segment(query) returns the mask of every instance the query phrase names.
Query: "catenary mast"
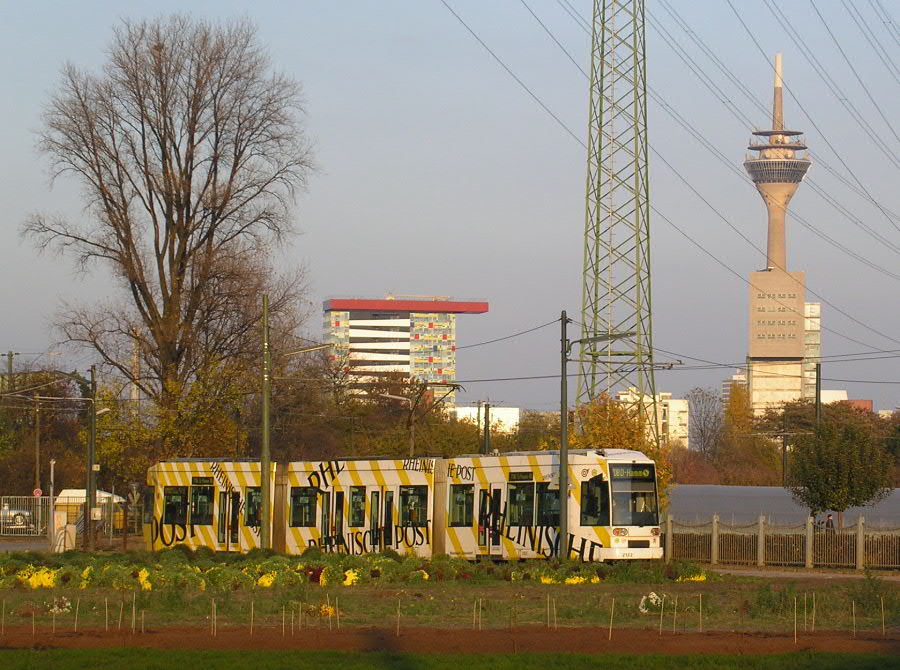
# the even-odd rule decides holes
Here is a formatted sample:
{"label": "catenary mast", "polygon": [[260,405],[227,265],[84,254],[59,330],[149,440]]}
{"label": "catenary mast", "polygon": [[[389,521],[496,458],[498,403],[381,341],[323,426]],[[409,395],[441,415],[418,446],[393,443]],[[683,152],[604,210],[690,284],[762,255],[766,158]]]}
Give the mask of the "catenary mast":
{"label": "catenary mast", "polygon": [[582,339],[605,337],[607,341],[583,342],[580,353],[581,364],[576,403],[589,403],[602,392],[613,393],[631,388],[640,407],[649,412],[648,425],[655,435],[657,428],[652,346],[649,199],[645,45],[645,12],[643,0],[595,0],[593,6],[585,231],[582,294]]}

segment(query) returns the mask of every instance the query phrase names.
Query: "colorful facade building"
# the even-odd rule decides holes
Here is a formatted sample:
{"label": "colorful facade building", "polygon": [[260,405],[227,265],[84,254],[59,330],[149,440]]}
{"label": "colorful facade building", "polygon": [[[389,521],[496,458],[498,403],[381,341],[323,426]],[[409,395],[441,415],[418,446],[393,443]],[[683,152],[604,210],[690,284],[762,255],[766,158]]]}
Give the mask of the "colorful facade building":
{"label": "colorful facade building", "polygon": [[[456,315],[461,314],[480,314],[488,312],[488,302],[454,301],[439,297],[409,299],[389,297],[382,299],[336,298],[324,302],[324,321],[326,340],[333,345],[332,360],[345,362],[353,386],[360,390],[380,377],[398,373],[410,379],[428,383],[453,383],[456,379]],[[444,402],[452,404],[455,400],[452,393]]]}

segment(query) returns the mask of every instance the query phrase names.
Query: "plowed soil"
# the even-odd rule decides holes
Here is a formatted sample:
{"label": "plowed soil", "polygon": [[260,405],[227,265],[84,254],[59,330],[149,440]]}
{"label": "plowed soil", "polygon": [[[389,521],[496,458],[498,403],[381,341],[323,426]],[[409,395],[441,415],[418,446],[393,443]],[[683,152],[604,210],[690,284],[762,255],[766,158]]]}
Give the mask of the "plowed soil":
{"label": "plowed soil", "polygon": [[7,627],[0,641],[0,648],[95,648],[128,647],[164,649],[281,650],[335,650],[361,652],[374,651],[425,653],[516,653],[520,652],[637,653],[687,654],[706,653],[731,654],[770,654],[804,650],[834,652],[862,652],[900,655],[900,638],[894,634],[882,639],[880,632],[858,632],[855,638],[848,632],[832,632],[800,633],[796,644],[792,634],[721,632],[687,633],[666,631],[660,636],[657,630],[624,628],[613,629],[610,641],[608,628],[549,628],[537,626],[483,630],[451,630],[419,627],[397,630],[359,627],[338,630],[306,629],[282,633],[281,629],[257,629],[251,637],[246,626],[221,626],[214,638],[208,629],[193,627],[147,627],[144,633],[92,631],[64,632],[36,631],[33,636],[30,626]]}

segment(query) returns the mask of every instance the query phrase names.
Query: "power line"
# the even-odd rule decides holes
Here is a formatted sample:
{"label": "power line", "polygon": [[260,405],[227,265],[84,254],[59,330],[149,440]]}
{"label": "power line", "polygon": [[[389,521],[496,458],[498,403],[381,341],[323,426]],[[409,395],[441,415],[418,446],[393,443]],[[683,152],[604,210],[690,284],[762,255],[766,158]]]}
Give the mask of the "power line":
{"label": "power line", "polygon": [[860,10],[846,0],[842,0],[843,6],[859,29],[868,43],[872,48],[896,83],[900,84],[899,72],[893,60],[877,36]]}
{"label": "power line", "polygon": [[[782,79],[783,86],[804,114],[826,144],[844,168],[853,178],[866,195],[879,209],[891,225],[900,233],[900,227],[874,198],[865,187],[863,183],[856,174],[849,167],[846,162],[817,124],[786,82]],[[741,25],[768,65],[772,67],[768,56],[762,48],[754,33],[750,30],[731,0],[726,0],[729,6]]]}
{"label": "power line", "polygon": [[[745,127],[755,127],[755,123],[730,101],[722,88],[709,78],[671,34],[649,13],[650,22],[668,46],[684,64],[710,92],[714,97],[721,101],[728,111]],[[688,25],[678,12],[661,0],[664,7],[683,31],[750,102],[765,115],[770,112],[743,83]],[[900,254],[900,247],[883,236],[841,204],[813,178],[807,177],[803,180],[824,200],[852,223],[895,252]],[[813,159],[858,196],[879,206],[883,212],[897,221],[900,217],[885,206],[874,202],[870,196],[851,183],[816,152],[809,150]],[[841,244],[793,211],[791,216],[819,237],[841,250],[873,268],[890,275],[891,273]],[[693,129],[692,137],[708,144],[702,132]],[[729,168],[735,169],[729,162]],[[740,174],[746,180],[746,175]]]}
{"label": "power line", "polygon": [[509,335],[478,343],[461,346],[457,346],[457,350],[465,349],[482,346],[511,339],[539,330],[548,326],[559,322],[559,318],[553,320],[535,327]]}
{"label": "power line", "polygon": [[445,0],[439,0],[447,9],[473,37],[491,56],[531,97],[546,113],[552,117],[561,128],[586,149],[585,143],[547,106],[543,102],[495,53],[453,9]]}
{"label": "power line", "polygon": [[[668,161],[650,144],[651,150],[657,157],[661,159],[666,166],[676,174],[681,181],[721,219],[745,241],[753,248],[762,253],[764,252],[759,248],[748,238],[725,216],[708,200]],[[820,294],[807,287],[810,293],[852,321],[877,334],[900,345],[900,341],[869,326],[854,317],[825,298]],[[575,60],[562,45],[549,29],[529,8],[529,11],[535,18],[544,30],[553,40],[566,54],[573,63]],[[843,337],[847,337],[840,333],[824,326],[823,329]],[[806,316],[794,309],[790,310],[802,317]],[[663,216],[664,220],[668,221],[671,225],[675,226],[667,217]],[[694,136],[702,136],[694,128]],[[864,346],[869,346],[857,340],[852,340]],[[659,213],[658,209],[652,206],[654,212]],[[522,0],[522,4],[528,8],[527,4]],[[878,347],[869,347],[876,350]],[[899,280],[900,276],[894,275]],[[579,68],[580,71],[585,74],[583,70]],[[743,276],[737,275],[743,280]],[[749,286],[753,285],[748,282]],[[684,232],[679,229],[679,232]]]}
{"label": "power line", "polygon": [[[536,102],[565,130],[567,134],[577,141],[583,148],[587,148],[577,135],[549,109],[545,103],[529,88],[524,83],[474,31],[471,27],[462,20],[445,1],[441,0],[442,3],[478,42],[489,52],[492,57],[519,85],[523,87]],[[712,253],[695,240],[655,207],[651,205],[652,211],[668,223],[693,244],[737,278],[755,289],[759,289]],[[823,329],[847,340],[876,351],[883,351],[874,346],[830,328],[823,326]],[[856,323],[883,336],[883,334],[852,317]],[[805,316],[787,305],[781,304],[800,316]],[[846,315],[846,313],[826,301],[825,302]],[[893,341],[900,341],[887,337]]]}

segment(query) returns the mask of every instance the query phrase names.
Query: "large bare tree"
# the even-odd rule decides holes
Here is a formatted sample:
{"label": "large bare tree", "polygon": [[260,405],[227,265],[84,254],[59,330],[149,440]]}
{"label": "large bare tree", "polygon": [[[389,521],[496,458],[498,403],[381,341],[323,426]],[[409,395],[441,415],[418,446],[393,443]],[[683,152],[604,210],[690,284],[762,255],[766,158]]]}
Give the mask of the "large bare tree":
{"label": "large bare tree", "polygon": [[696,387],[688,392],[685,396],[689,404],[689,440],[691,447],[708,459],[713,458],[722,438],[723,430],[724,411],[720,395],[712,389]]}
{"label": "large bare tree", "polygon": [[[52,161],[52,178],[70,174],[80,181],[87,207],[82,221],[34,214],[23,227],[40,248],[52,247],[75,256],[83,270],[104,263],[124,288],[123,299],[97,307],[69,307],[59,323],[66,340],[94,348],[103,360],[164,405],[181,396],[193,379],[205,371],[258,351],[258,320],[261,292],[272,292],[272,312],[290,328],[290,313],[302,288],[302,273],[275,277],[269,254],[292,229],[290,208],[312,169],[311,152],[303,131],[300,84],[274,71],[252,25],[244,19],[218,24],[178,15],[153,21],[123,22],[115,28],[104,69],[98,75],[68,64],[44,114],[39,146]],[[129,357],[138,346],[148,369],[136,380]]]}

